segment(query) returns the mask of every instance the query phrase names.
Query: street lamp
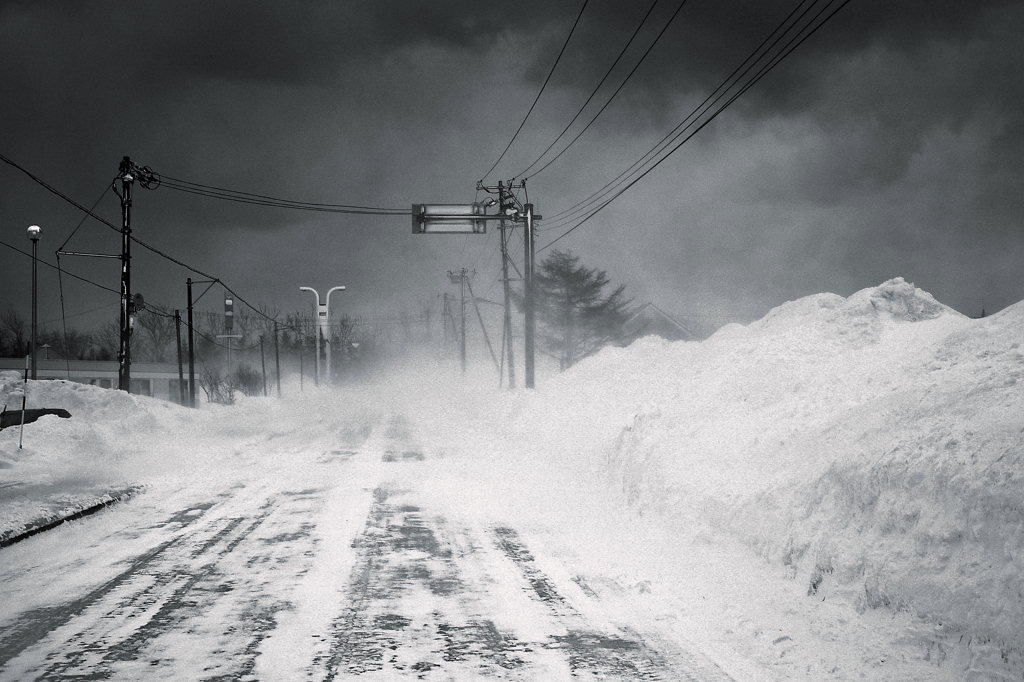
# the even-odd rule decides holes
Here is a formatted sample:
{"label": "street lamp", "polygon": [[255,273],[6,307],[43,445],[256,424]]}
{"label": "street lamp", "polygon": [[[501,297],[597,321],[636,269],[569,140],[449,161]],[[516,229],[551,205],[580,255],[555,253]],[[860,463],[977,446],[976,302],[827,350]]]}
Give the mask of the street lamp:
{"label": "street lamp", "polygon": [[37,340],[37,243],[41,236],[41,228],[35,224],[27,228],[27,236],[32,242],[32,299],[31,344],[30,348],[31,366],[31,379],[36,381],[37,377],[36,344]]}
{"label": "street lamp", "polygon": [[316,298],[317,304],[316,358],[316,373],[317,385],[319,385],[321,372],[320,367],[320,337],[322,332],[326,332],[327,345],[326,349],[327,373],[328,380],[330,379],[331,373],[331,353],[329,315],[329,308],[330,296],[334,291],[345,290],[346,286],[337,286],[330,289],[327,294],[325,302],[321,303],[320,297],[318,293],[314,288],[308,287],[300,287],[300,291],[309,291],[313,293]]}

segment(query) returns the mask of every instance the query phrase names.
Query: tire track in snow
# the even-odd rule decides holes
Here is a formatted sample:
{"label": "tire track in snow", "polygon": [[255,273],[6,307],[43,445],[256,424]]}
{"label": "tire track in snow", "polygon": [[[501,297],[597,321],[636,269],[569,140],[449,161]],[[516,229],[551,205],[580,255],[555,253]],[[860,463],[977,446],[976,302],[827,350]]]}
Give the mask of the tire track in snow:
{"label": "tire track in snow", "polygon": [[[491,542],[476,542],[470,528],[454,526],[443,517],[431,516],[415,503],[415,491],[378,487],[362,534],[352,542],[360,554],[350,574],[344,611],[331,626],[328,651],[306,671],[308,678],[329,681],[359,677],[369,680],[423,679],[428,680],[477,679],[534,680],[573,679],[663,682],[673,681],[725,682],[731,679],[719,669],[663,642],[654,643],[629,627],[599,627],[562,595],[554,581],[542,572],[517,532],[506,526],[491,529]],[[507,589],[525,589],[532,601],[543,606],[527,617],[536,621],[522,634],[496,623],[513,621],[501,609],[522,609],[523,605],[499,604],[493,595]],[[495,585],[520,575],[526,586]],[[492,570],[504,560],[512,563],[514,570],[496,572]]]}
{"label": "tire track in snow", "polygon": [[[23,614],[9,627],[0,633],[0,661],[9,661],[50,632],[64,625],[73,618],[84,612],[86,608],[99,601],[123,585],[163,553],[180,542],[187,536],[181,533],[133,559],[127,568],[114,578],[77,599],[56,606],[39,608]],[[208,503],[177,512],[161,525],[183,523],[183,528],[198,520],[214,503]]]}
{"label": "tire track in snow", "polygon": [[459,564],[468,558],[457,554],[452,545],[471,546],[467,529],[451,529],[443,518],[426,517],[418,506],[388,501],[393,497],[400,497],[406,492],[382,487],[377,488],[364,531],[352,544],[361,554],[350,576],[346,608],[331,628],[331,643],[327,656],[313,665],[326,682],[364,675],[372,679],[418,678],[423,679],[476,679],[482,675],[527,680],[533,677],[514,674],[528,665],[529,645],[501,630],[481,612],[475,594],[482,587],[472,583]]}
{"label": "tire track in snow", "polygon": [[[561,594],[553,580],[538,567],[534,557],[514,529],[498,525],[492,529],[497,547],[513,562],[528,584],[530,596],[548,607],[568,632],[564,634],[551,634],[554,645],[565,652],[573,676],[587,679],[668,681],[685,680],[696,682],[728,682],[733,679],[711,661],[666,642],[653,643],[627,625],[612,625],[613,632],[597,628]],[[580,587],[588,598],[599,599],[599,595],[579,579]]]}
{"label": "tire track in snow", "polygon": [[[275,625],[274,614],[289,605],[268,588],[281,582],[271,572],[290,566],[289,571],[300,575],[313,547],[307,513],[323,490],[288,492],[236,489],[219,502],[195,505],[171,515],[160,527],[180,524],[171,538],[132,559],[126,569],[94,590],[65,604],[37,609],[23,614],[0,642],[0,679],[142,679],[162,668],[187,668],[180,679],[235,679],[252,671],[260,642]],[[181,660],[194,652],[195,661]]]}

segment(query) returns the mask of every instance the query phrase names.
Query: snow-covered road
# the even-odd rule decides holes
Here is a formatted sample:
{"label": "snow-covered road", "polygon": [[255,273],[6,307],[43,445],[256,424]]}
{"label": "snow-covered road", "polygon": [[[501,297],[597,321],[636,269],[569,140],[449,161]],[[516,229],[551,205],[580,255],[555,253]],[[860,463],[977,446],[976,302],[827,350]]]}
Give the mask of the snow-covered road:
{"label": "snow-covered road", "polygon": [[[707,658],[654,631],[641,632],[622,620],[627,593],[609,581],[588,581],[572,564],[548,551],[550,529],[513,527],[459,507],[456,499],[443,502],[429,488],[431,463],[396,416],[375,436],[354,447],[336,443],[304,452],[316,466],[282,467],[272,476],[245,477],[215,495],[208,489],[158,489],[93,518],[34,537],[5,551],[2,576],[8,608],[0,634],[0,679],[13,681],[81,679],[270,680],[400,679],[625,680],[726,680],[731,678]],[[481,491],[465,491],[474,500]]]}
{"label": "snow-covered road", "polygon": [[[462,378],[454,367],[424,359],[361,384],[320,389],[286,384],[281,398],[252,398],[190,410],[161,401],[64,381],[28,382],[32,404],[67,409],[74,418],[44,417],[20,432],[0,431],[0,537],[141,485],[145,492],[116,507],[0,549],[0,680],[65,679],[545,679],[732,679],[738,682],[847,681],[947,682],[1020,679],[1024,666],[1021,587],[1024,352],[1020,348],[1024,303],[981,320],[968,320],[899,278],[847,298],[823,293],[787,304],[747,327],[729,326],[704,342],[671,344],[653,338],[599,353],[533,391],[498,391],[485,376]],[[0,397],[9,405],[23,402],[21,375],[0,373]]]}

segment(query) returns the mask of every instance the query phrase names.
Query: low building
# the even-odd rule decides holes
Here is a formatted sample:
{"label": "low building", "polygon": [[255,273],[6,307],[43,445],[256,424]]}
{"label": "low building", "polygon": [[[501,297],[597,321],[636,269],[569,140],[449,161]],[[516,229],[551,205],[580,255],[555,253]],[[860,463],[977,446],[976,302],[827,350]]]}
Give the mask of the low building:
{"label": "low building", "polygon": [[683,324],[673,318],[653,303],[647,303],[635,310],[631,317],[624,323],[625,337],[634,339],[644,336],[655,335],[670,341],[689,341],[696,340],[695,335]]}
{"label": "low building", "polygon": [[[117,361],[98,361],[51,359],[37,359],[36,375],[39,380],[50,379],[60,379],[107,388],[117,388],[118,382],[119,365]],[[132,362],[130,370],[131,378],[130,393],[154,397],[178,403],[182,394],[177,363]],[[0,370],[11,370],[24,372],[26,360],[22,358],[0,358]],[[185,395],[188,395],[188,379],[186,370],[184,380]]]}

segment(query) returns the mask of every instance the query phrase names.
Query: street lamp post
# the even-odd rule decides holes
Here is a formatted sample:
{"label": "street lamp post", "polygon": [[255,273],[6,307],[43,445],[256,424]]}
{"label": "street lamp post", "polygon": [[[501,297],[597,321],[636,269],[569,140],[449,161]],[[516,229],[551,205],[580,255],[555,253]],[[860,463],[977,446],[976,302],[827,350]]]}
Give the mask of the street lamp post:
{"label": "street lamp post", "polygon": [[345,290],[346,286],[337,286],[331,288],[327,293],[326,300],[321,304],[319,293],[312,287],[300,287],[300,291],[311,291],[316,298],[317,306],[316,347],[316,373],[317,385],[319,385],[321,373],[320,350],[320,338],[322,333],[326,332],[326,361],[328,382],[331,375],[331,351],[329,317],[329,308],[330,296],[334,291]]}
{"label": "street lamp post", "polygon": [[37,377],[36,344],[37,342],[37,243],[41,236],[41,227],[32,224],[27,230],[27,236],[32,242],[32,274],[31,305],[32,309],[30,357],[31,357],[31,379],[36,381]]}

